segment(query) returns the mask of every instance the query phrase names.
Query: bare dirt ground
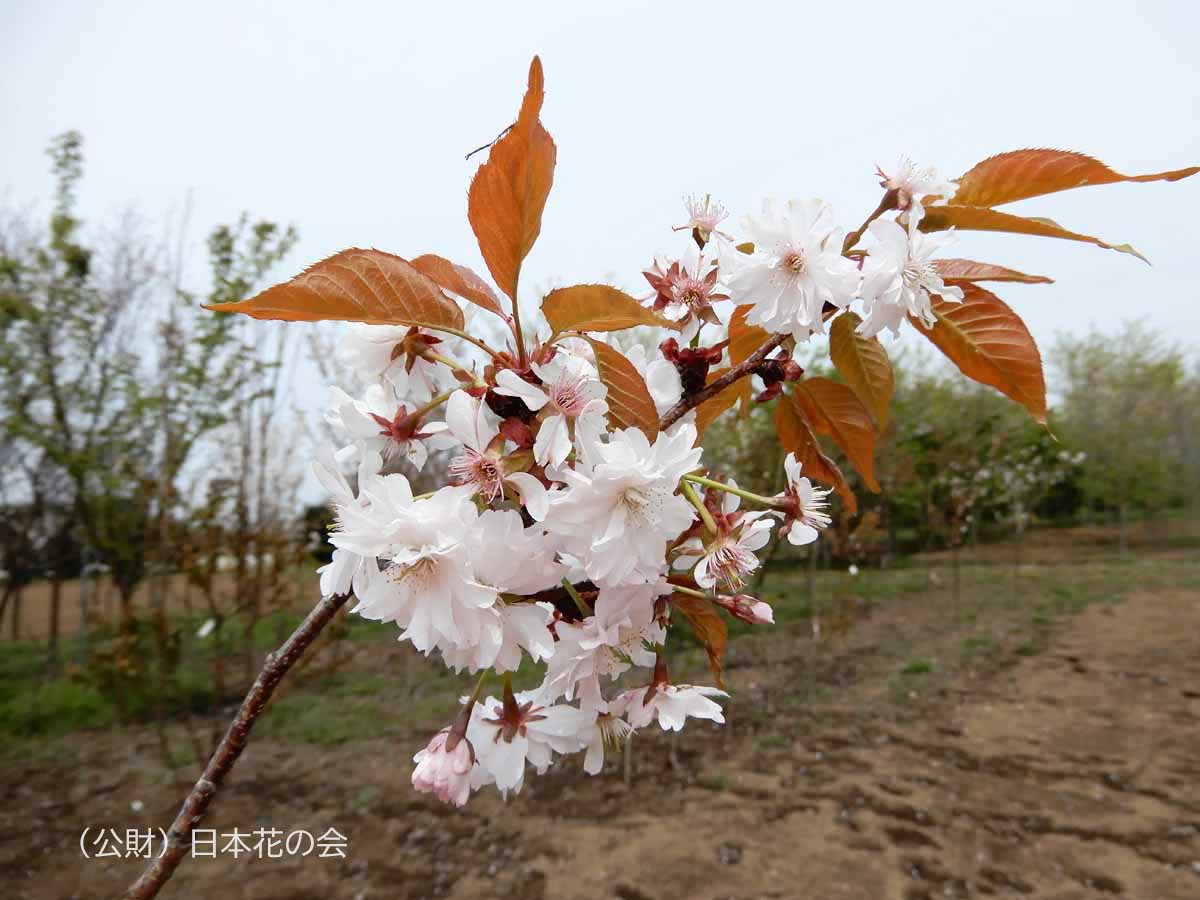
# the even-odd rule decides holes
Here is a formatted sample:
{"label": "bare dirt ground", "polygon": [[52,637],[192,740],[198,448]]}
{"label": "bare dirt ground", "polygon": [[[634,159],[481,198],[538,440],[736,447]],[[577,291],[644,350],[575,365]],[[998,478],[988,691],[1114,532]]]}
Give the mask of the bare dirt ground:
{"label": "bare dirt ground", "polygon": [[[943,589],[903,595],[855,612],[853,627],[839,635],[837,609],[858,600],[833,597],[819,645],[807,620],[784,623],[774,634],[740,638],[730,662],[729,724],[721,729],[694,726],[676,739],[659,734],[637,739],[629,788],[616,758],[602,777],[587,779],[570,759],[505,803],[491,792],[474,797],[464,812],[451,812],[410,789],[411,755],[437,721],[407,722],[397,735],[322,747],[270,737],[254,739],[207,824],[218,829],[337,829],[350,840],[346,859],[189,859],[161,896],[184,898],[482,898],[669,900],[688,898],[881,898],[1006,897],[1195,900],[1200,894],[1200,587],[1194,548],[1141,558],[1118,602],[1082,602],[1068,611],[1016,597],[953,603]],[[5,898],[114,897],[141,871],[142,860],[84,860],[77,844],[84,825],[127,828],[167,825],[183,792],[155,774],[152,734],[135,730],[71,736],[53,749],[9,764],[0,787],[0,880]],[[1072,578],[1095,601],[1116,572],[1084,554]],[[1033,542],[1017,593],[1036,589],[1038,560],[1062,559],[1052,537]],[[371,645],[358,650],[383,672],[392,662]],[[1171,586],[1151,577],[1171,567]]]}

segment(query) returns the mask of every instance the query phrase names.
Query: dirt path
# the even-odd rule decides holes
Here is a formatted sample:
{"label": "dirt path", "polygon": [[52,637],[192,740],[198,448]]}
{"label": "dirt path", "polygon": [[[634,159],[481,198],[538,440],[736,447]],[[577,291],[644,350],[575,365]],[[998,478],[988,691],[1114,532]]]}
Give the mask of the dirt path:
{"label": "dirt path", "polygon": [[[682,794],[633,803],[602,822],[538,820],[541,827],[522,829],[522,844],[544,847],[526,868],[544,875],[544,897],[567,899],[615,896],[631,900],[686,898],[917,898],[1004,896],[1067,898],[1121,896],[1143,900],[1194,900],[1200,896],[1200,651],[1186,635],[1200,634],[1200,604],[1195,593],[1138,594],[1122,605],[1092,607],[1063,629],[1048,651],[1018,664],[988,683],[931,697],[908,723],[895,724],[846,715],[765,754],[745,748],[715,765],[725,789],[687,788]],[[460,899],[494,897],[505,882],[476,877],[459,882],[449,896]],[[583,796],[574,814],[588,816]]]}

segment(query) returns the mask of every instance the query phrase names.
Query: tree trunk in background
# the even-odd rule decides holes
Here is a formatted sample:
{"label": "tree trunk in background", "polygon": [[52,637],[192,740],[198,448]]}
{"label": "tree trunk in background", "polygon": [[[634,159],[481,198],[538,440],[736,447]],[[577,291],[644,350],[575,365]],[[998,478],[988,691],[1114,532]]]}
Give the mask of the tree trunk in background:
{"label": "tree trunk in background", "polygon": [[953,600],[956,612],[961,608],[961,584],[960,561],[960,544],[956,542],[952,548],[953,576]]}
{"label": "tree trunk in background", "polygon": [[[86,665],[88,657],[90,626],[90,606],[94,581],[85,562],[79,581],[80,627],[77,644],[77,661],[81,666]],[[85,553],[84,560],[88,559]]]}
{"label": "tree trunk in background", "polygon": [[1127,506],[1122,502],[1117,508],[1118,520],[1119,544],[1119,556],[1123,559],[1127,556],[1128,550],[1127,523]]}
{"label": "tree trunk in background", "polygon": [[3,595],[0,599],[0,623],[3,623],[4,614],[8,606],[10,599],[15,592],[15,588],[6,583]]}
{"label": "tree trunk in background", "polygon": [[49,628],[48,649],[49,660],[52,668],[57,668],[59,657],[60,621],[62,580],[56,572],[52,579],[51,586]]}
{"label": "tree trunk in background", "polygon": [[23,588],[18,587],[15,591],[12,597],[12,614],[10,620],[10,629],[11,639],[15,641],[20,640],[20,624],[21,608],[23,596]]}

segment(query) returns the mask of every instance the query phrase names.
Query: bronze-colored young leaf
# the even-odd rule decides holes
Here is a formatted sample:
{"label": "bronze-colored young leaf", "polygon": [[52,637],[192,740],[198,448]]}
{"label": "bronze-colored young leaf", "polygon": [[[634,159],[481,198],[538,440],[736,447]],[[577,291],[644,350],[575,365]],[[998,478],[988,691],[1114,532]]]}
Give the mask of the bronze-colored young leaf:
{"label": "bronze-colored young leaf", "polygon": [[888,354],[876,337],[865,337],[856,331],[861,319],[855,312],[847,312],[835,318],[830,328],[830,355],[835,367],[874,417],[880,431],[886,429],[894,388],[894,375]]}
{"label": "bronze-colored young leaf", "polygon": [[992,264],[963,259],[952,258],[935,260],[932,265],[945,282],[949,283],[990,281],[997,282],[1011,282],[1033,284],[1053,284],[1053,279],[1046,276],[1027,274],[1000,266]]}
{"label": "bronze-colored young leaf", "polygon": [[727,647],[728,631],[726,623],[708,599],[674,592],[671,596],[671,605],[685,617],[698,641],[705,649],[711,670],[718,687],[725,688],[722,676],[724,655]]}
{"label": "bronze-colored young leaf", "polygon": [[[748,379],[739,379],[703,402],[696,407],[695,414],[695,423],[697,431],[697,443],[705,431],[717,418],[736,404],[741,393],[740,384]],[[730,370],[727,367],[709,372],[706,381],[710,384]]]}
{"label": "bronze-colored young leaf", "polygon": [[794,398],[798,407],[814,430],[833,439],[862,476],[867,487],[876,493],[880,490],[874,475],[874,451],[876,434],[870,413],[852,389],[846,385],[821,377],[812,377],[793,383]]}
{"label": "bronze-colored young leaf", "polygon": [[552,185],[556,158],[556,145],[539,120],[544,94],[542,66],[536,55],[530,66],[527,90],[516,122],[490,149],[488,159],[480,167],[471,183],[468,196],[468,218],[487,266],[495,282],[504,293],[515,300],[521,265],[539,235],[544,207]]}
{"label": "bronze-colored young leaf", "polygon": [[813,480],[833,487],[842,498],[849,513],[853,516],[857,511],[857,500],[837,465],[823,453],[816,437],[790,394],[784,393],[779,396],[775,413],[776,430],[782,447],[787,452],[794,453],[801,466],[803,474]]}
{"label": "bronze-colored young leaf", "polygon": [[604,332],[621,330],[641,325],[678,329],[678,325],[639,303],[636,299],[614,287],[602,284],[574,285],[551,291],[542,301],[542,312],[556,335],[569,330]]}
{"label": "bronze-colored young leaf", "polygon": [[932,308],[937,321],[932,329],[926,327],[916,318],[910,316],[910,322],[933,343],[969,378],[996,388],[1025,407],[1038,422],[1046,424],[1046,399],[1042,361],[1034,340],[1023,322],[1012,309],[992,293],[975,284],[963,283],[964,299],[962,303],[947,302],[938,297],[933,298]]}
{"label": "bronze-colored young leaf", "polygon": [[594,352],[600,378],[607,388],[608,418],[614,428],[634,427],[640,429],[650,441],[654,441],[658,433],[658,416],[654,402],[641,375],[629,360],[616,349],[598,340],[588,339]]}
{"label": "bronze-colored young leaf", "polygon": [[[770,338],[770,334],[760,327],[746,323],[746,317],[752,307],[748,305],[735,307],[730,319],[728,329],[729,343],[728,350],[731,366],[737,366],[751,356]],[[753,390],[750,376],[735,381],[742,417],[749,415]]]}
{"label": "bronze-colored young leaf", "polygon": [[294,321],[340,320],[377,324],[402,324],[462,330],[463,312],[437,285],[400,257],[377,250],[348,249],[313,265],[296,277],[245,300],[206,307],[218,312],[240,312],[255,318]]}
{"label": "bronze-colored young leaf", "polygon": [[497,297],[490,287],[481,277],[468,267],[453,263],[440,256],[432,254],[426,254],[411,260],[412,266],[444,289],[506,319],[508,318],[504,312]]}
{"label": "bronze-colored young leaf", "polygon": [[924,217],[919,226],[923,232],[945,230],[952,227],[972,231],[988,231],[1048,237],[1084,242],[1130,254],[1148,263],[1147,258],[1129,244],[1110,244],[1096,237],[1070,231],[1052,220],[1042,217],[1023,217],[979,206],[935,205],[926,208]]}
{"label": "bronze-colored young leaf", "polygon": [[1023,149],[999,154],[982,161],[958,179],[958,189],[949,201],[951,205],[991,207],[1032,197],[1080,187],[1126,182],[1176,181],[1200,172],[1200,167],[1195,166],[1177,170],[1132,176],[1119,173],[1092,157],[1076,152],[1051,149]]}

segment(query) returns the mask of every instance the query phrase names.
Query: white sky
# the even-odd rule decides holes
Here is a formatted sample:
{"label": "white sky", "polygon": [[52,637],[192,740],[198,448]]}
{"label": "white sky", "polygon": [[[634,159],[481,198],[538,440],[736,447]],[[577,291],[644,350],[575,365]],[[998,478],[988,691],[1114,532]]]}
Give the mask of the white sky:
{"label": "white sky", "polygon": [[[96,223],[134,204],[153,222],[177,215],[193,192],[191,283],[204,278],[203,239],[210,228],[243,212],[299,226],[302,238],[279,279],[346,246],[375,246],[409,257],[433,251],[486,273],[465,217],[467,184],[482,156],[465,162],[462,155],[494,137],[516,114],[531,54],[542,55],[548,91],[542,118],[558,144],[558,167],[539,242],[523,270],[530,301],[550,284],[604,280],[642,292],[640,272],[654,254],[678,247],[682,194],[709,192],[740,216],[769,195],[828,199],[847,228],[855,227],[880,197],[873,170],[906,154],[953,177],[989,154],[1033,145],[1089,152],[1128,174],[1200,164],[1200,5],[1178,2],[833,3],[503,3],[127,2],[4,1],[0,6],[0,189],[21,204],[49,195],[45,144],[58,132],[78,128],[86,137],[87,177],[80,196],[85,215]],[[1013,207],[1116,242],[1133,242],[1155,265],[1079,243],[964,233],[953,254],[1056,277],[1055,286],[999,286],[1045,347],[1058,331],[1112,328],[1136,317],[1194,349],[1200,337],[1194,218],[1200,203],[1200,176],[1177,184],[1118,185],[1035,199]],[[325,394],[314,382],[296,385],[318,405]]]}

